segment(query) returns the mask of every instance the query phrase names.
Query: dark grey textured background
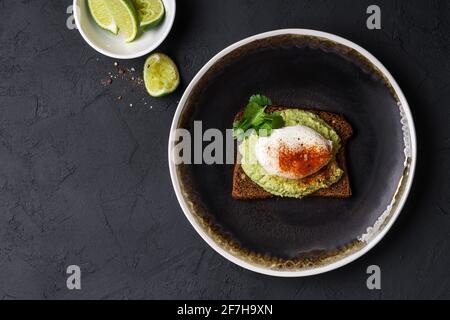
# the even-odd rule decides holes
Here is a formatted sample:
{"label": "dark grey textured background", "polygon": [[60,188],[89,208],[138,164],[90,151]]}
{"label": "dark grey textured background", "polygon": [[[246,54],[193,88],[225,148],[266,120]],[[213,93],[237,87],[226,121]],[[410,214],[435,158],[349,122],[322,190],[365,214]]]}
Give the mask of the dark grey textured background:
{"label": "dark grey textured background", "polygon": [[[107,88],[99,83],[110,72],[115,72],[114,60],[102,56],[85,44],[78,32],[66,28],[68,0],[0,0],[0,299],[29,298],[133,298],[259,298],[450,298],[450,1],[395,1],[217,0],[179,0],[175,26],[160,50],[172,56],[179,66],[183,80],[180,89],[174,94],[161,99],[151,99],[131,81],[117,79]],[[218,51],[237,40],[260,32],[287,27],[311,28],[335,33],[362,45],[380,59],[398,80],[410,103],[416,121],[419,143],[419,160],[415,183],[405,210],[387,237],[365,257],[341,269],[323,275],[301,279],[272,278],[247,271],[230,263],[210,249],[193,230],[179,208],[169,178],[166,147],[171,119],[183,90],[198,70]],[[367,6],[374,2],[382,7],[382,31],[368,31],[365,25]],[[72,263],[82,267],[82,291],[67,291],[65,269]],[[382,290],[374,292],[366,289],[366,266],[377,263],[382,269]],[[141,70],[144,58],[118,63]]]}

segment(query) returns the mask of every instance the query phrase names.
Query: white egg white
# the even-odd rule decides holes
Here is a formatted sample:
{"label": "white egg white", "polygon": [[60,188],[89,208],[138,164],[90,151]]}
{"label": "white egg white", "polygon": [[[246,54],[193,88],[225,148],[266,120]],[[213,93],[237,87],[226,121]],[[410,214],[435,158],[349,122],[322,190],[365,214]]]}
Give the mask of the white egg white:
{"label": "white egg white", "polygon": [[300,125],[296,125],[273,130],[270,136],[266,137],[261,136],[256,143],[255,150],[256,159],[268,174],[282,177],[290,179],[298,179],[303,177],[297,176],[280,168],[279,155],[281,146],[287,147],[290,149],[304,148],[311,147],[325,148],[331,153],[333,145],[332,141],[328,140],[314,130],[308,127]]}

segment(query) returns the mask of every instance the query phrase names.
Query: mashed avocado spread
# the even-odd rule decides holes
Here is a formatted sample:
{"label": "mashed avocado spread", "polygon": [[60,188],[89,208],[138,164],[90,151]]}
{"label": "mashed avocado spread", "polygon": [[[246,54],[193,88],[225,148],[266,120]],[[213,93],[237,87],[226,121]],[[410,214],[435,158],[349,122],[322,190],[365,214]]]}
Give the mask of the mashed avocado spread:
{"label": "mashed avocado spread", "polygon": [[242,156],[241,162],[242,168],[249,178],[265,190],[277,196],[288,197],[301,198],[320,189],[326,188],[337,182],[341,178],[343,171],[338,165],[335,159],[335,156],[341,147],[341,142],[337,133],[324,121],[318,116],[311,112],[295,109],[287,109],[279,112],[285,122],[285,126],[289,126],[302,125],[311,128],[320,134],[325,138],[333,142],[333,151],[334,157],[323,169],[312,175],[302,179],[289,179],[273,175],[269,175],[257,161],[255,153],[255,145],[258,139],[258,135],[254,133],[244,139],[240,145],[239,150]]}

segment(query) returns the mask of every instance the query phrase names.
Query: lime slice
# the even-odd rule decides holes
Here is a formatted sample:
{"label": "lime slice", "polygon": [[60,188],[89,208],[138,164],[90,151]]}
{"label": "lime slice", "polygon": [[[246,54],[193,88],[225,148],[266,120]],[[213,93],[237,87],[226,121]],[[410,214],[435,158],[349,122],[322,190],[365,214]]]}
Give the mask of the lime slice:
{"label": "lime slice", "polygon": [[136,11],[133,5],[130,0],[106,0],[107,6],[112,15],[115,22],[118,27],[120,33],[125,37],[125,42],[131,42],[136,38],[138,34],[138,20]]}
{"label": "lime slice", "polygon": [[168,94],[174,91],[178,87],[180,80],[178,69],[174,62],[167,55],[160,53],[154,53],[147,58],[144,68],[144,78],[145,86],[149,94],[154,97],[160,97]]}
{"label": "lime slice", "polygon": [[140,27],[153,27],[159,24],[163,20],[165,12],[164,3],[160,0],[133,0],[135,7],[137,11],[140,22]]}
{"label": "lime slice", "polygon": [[107,0],[88,0],[88,6],[92,16],[94,20],[100,27],[113,33],[114,34],[118,34],[118,29],[113,17],[107,5]]}

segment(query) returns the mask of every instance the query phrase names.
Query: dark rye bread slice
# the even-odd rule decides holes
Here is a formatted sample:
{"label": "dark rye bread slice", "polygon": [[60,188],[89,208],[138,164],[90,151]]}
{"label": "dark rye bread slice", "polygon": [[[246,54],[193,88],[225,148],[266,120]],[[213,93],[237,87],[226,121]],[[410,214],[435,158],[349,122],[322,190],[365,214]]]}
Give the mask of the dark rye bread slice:
{"label": "dark rye bread slice", "polygon": [[[353,130],[351,126],[342,115],[324,111],[309,110],[305,110],[313,113],[317,115],[331,126],[341,138],[342,146],[336,157],[337,162],[344,173],[339,181],[327,188],[319,190],[309,196],[331,197],[338,198],[346,198],[350,197],[352,193],[346,166],[346,154],[345,150],[347,141],[353,134]],[[241,166],[237,160],[233,172],[232,197],[235,199],[247,200],[271,198],[276,196],[266,191],[261,187],[252,181],[244,172]],[[294,109],[289,107],[271,106],[265,109],[268,112],[280,111],[284,109]],[[242,111],[235,116],[235,121],[241,119]],[[239,151],[236,157],[240,157]],[[326,170],[325,166],[322,170]]]}

